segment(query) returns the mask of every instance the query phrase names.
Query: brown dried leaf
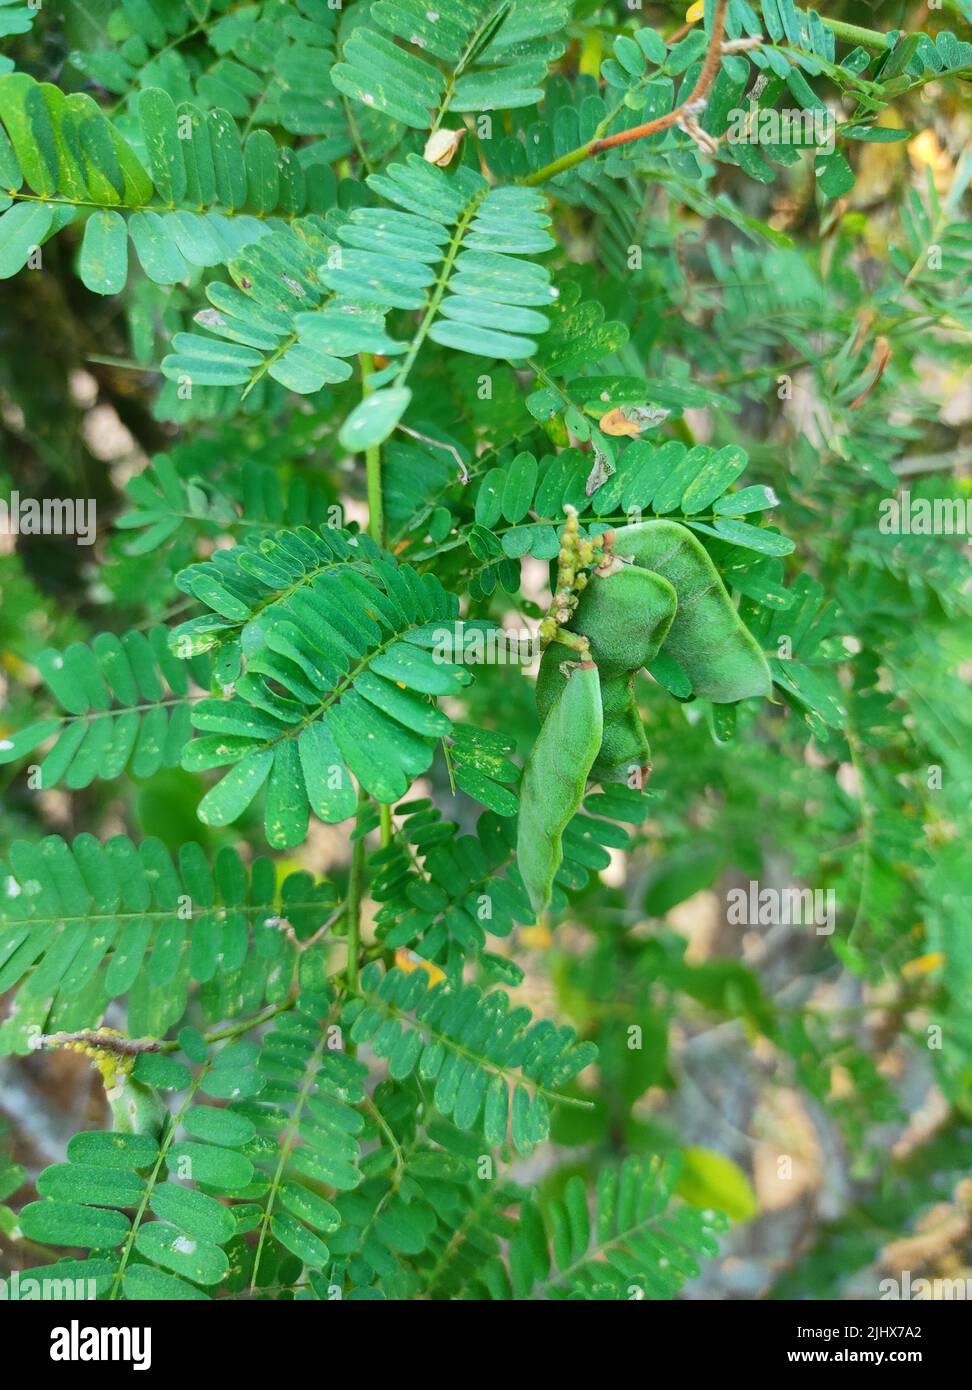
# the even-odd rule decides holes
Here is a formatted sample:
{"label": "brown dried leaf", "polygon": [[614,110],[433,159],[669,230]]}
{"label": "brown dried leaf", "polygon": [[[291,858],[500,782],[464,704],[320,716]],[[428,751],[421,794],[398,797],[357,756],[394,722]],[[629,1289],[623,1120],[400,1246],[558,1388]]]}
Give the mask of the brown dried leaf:
{"label": "brown dried leaf", "polygon": [[598,425],[604,433],[610,436],[625,436],[636,438],[641,434],[641,427],[637,421],[626,419],[621,408],[617,407],[602,415]]}
{"label": "brown dried leaf", "polygon": [[443,127],[428,136],[423,153],[423,159],[442,168],[448,166],[452,160],[466,132],[465,128],[450,130]]}

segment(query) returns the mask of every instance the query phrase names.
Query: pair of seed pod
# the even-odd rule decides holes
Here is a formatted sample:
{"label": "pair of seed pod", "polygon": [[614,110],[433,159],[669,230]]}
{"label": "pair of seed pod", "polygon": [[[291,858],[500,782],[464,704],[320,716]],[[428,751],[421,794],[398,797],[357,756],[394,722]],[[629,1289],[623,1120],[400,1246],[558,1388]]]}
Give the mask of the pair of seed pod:
{"label": "pair of seed pod", "polygon": [[[738,614],[709,555],[690,530],[675,522],[655,521],[629,525],[613,532],[609,546],[614,558],[604,573],[593,575],[580,597],[569,628],[588,639],[591,657],[599,670],[604,724],[603,742],[590,774],[596,781],[627,781],[635,768],[646,770],[650,760],[649,745],[635,699],[634,684],[637,672],[650,665],[664,648],[687,676],[694,696],[723,704],[770,693],[771,678],[765,657]],[[559,697],[567,678],[563,670],[574,654],[556,641],[547,647],[541,662],[535,695],[542,720]]]}
{"label": "pair of seed pod", "polygon": [[606,538],[605,560],[581,591],[568,628],[588,640],[590,660],[577,664],[577,653],[563,643],[550,642],[541,660],[536,693],[542,728],[524,769],[518,837],[517,861],[535,912],[545,909],[562,856],[562,833],[581,802],[588,781],[642,783],[650,767],[650,747],[634,694],[636,672],[653,662],[664,646],[688,678],[694,695],[723,704],[770,693],[771,679],[765,657],[738,614],[709,555],[689,529],[672,521],[653,521],[621,527]]}

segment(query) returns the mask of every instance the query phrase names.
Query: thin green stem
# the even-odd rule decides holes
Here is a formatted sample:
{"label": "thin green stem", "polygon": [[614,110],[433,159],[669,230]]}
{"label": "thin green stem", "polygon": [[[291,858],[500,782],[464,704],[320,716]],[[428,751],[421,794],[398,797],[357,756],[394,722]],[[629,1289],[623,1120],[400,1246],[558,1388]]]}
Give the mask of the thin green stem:
{"label": "thin green stem", "polygon": [[395,379],[395,387],[401,387],[405,382],[437,314],[468,228],[488,192],[488,188],[484,188],[469,201],[456,224],[447,250],[421,322]]}
{"label": "thin green stem", "polygon": [[[57,913],[49,915],[33,915],[19,919],[23,925],[29,924],[32,930],[54,925],[68,927],[81,923],[97,929],[133,921],[146,924],[171,921],[173,913],[170,908],[130,912],[99,912],[71,914]],[[232,912],[246,916],[275,915],[280,909],[280,903],[272,901],[258,904],[242,904],[233,907]],[[217,920],[225,910],[225,905],[221,903],[209,908],[202,909],[190,919],[195,923]],[[319,907],[320,903],[314,900],[288,902],[287,909],[292,912]],[[111,959],[108,951],[105,959]]]}
{"label": "thin green stem", "polygon": [[[367,497],[369,514],[368,521],[368,534],[380,546],[385,546],[385,527],[382,480],[381,446],[377,444],[368,447],[365,452]],[[365,401],[372,393],[370,377],[375,368],[372,354],[362,353],[360,357],[362,382],[362,397]]]}
{"label": "thin green stem", "polygon": [[[383,496],[381,447],[379,443],[365,450],[368,511],[368,533],[377,544],[384,547],[386,543],[386,531]],[[381,846],[386,847],[391,841],[392,827],[390,807],[382,803],[379,807]],[[361,353],[362,395],[365,400],[371,393],[370,376],[374,369],[373,355]]]}
{"label": "thin green stem", "polygon": [[569,170],[593,155],[596,142],[592,140],[555,160],[519,181],[527,186],[535,186],[546,182]]}
{"label": "thin green stem", "polygon": [[309,1097],[315,1088],[318,1072],[328,1040],[327,1030],[322,1028],[320,1037],[308,1060],[304,1076],[285,1135],[280,1141],[280,1156],[270,1184],[266,1206],[261,1219],[250,1285],[251,1294],[256,1290],[260,1269],[262,1252],[269,1232],[273,1211],[289,1159],[300,1138],[300,1124]]}
{"label": "thin green stem", "polygon": [[496,7],[490,7],[477,29],[471,35],[455,67],[447,77],[446,86],[432,122],[429,133],[434,134],[440,127],[454,95],[456,83],[464,73],[469,63],[481,49],[483,39],[488,30],[496,28]]}
{"label": "thin green stem", "polygon": [[118,1266],[114,1273],[108,1296],[110,1302],[117,1299],[122,1293],[122,1283],[128,1262],[133,1251],[139,1229],[160,1178],[183,1115],[191,1105],[210,1068],[207,1063],[194,1079],[177,1113],[170,1118],[164,1135],[161,1139],[157,1157],[145,1185],[145,1189],[121,1249]]}
{"label": "thin green stem", "polygon": [[369,175],[374,172],[374,167],[369,157],[355,118],[352,104],[343,93],[341,99],[353,145],[366,175]]}
{"label": "thin green stem", "polygon": [[[725,0],[721,0],[716,12],[702,71],[689,97],[673,110],[642,125],[618,132],[612,136],[603,136],[604,122],[599,126],[594,138],[517,181],[526,186],[535,186],[545,183],[605,150],[657,134],[676,125],[687,108],[706,97],[719,71],[727,5]],[[885,51],[891,46],[887,34],[825,17],[824,21],[838,39],[876,51]]]}
{"label": "thin green stem", "polygon": [[403,1147],[399,1142],[390,1126],[371,1097],[366,1097],[364,1103],[372,1115],[377,1125],[387,1140],[393,1156],[394,1176],[391,1185],[391,1192],[395,1192],[403,1177],[406,1169],[406,1164]]}
{"label": "thin green stem", "polygon": [[[170,52],[180,46],[189,42],[200,34],[208,34],[209,29],[215,24],[220,16],[217,13],[178,34],[162,46],[156,49],[152,56],[153,62],[157,62]],[[117,97],[116,101],[106,108],[106,113],[113,116],[136,92],[137,88],[133,86]]]}
{"label": "thin green stem", "polygon": [[834,34],[838,38],[850,43],[854,43],[866,48],[880,51],[890,47],[888,35],[879,31],[823,16],[819,17]]}
{"label": "thin green stem", "polygon": [[[359,834],[353,845],[346,906],[347,920],[347,952],[346,981],[349,992],[358,990],[361,931],[361,905],[363,896],[366,856],[366,843],[364,834]],[[356,820],[356,828],[360,831],[363,812],[368,802],[367,793],[359,787]]]}
{"label": "thin green stem", "polygon": [[717,0],[711,31],[701,71],[688,97],[671,111],[644,124],[592,140],[518,181],[525,186],[534,186],[545,182],[590,157],[606,150],[654,135],[677,125],[685,114],[706,98],[720,70],[728,0]]}
{"label": "thin green stem", "polygon": [[444,1051],[457,1055],[466,1063],[485,1070],[493,1076],[501,1076],[511,1087],[519,1085],[531,1093],[543,1096],[550,1103],[573,1109],[591,1110],[594,1102],[553,1090],[543,1085],[532,1076],[514,1070],[512,1065],[496,1064],[487,1056],[466,1045],[423,1019],[412,1018],[395,1005],[374,994],[367,994],[348,980],[347,992],[368,1004],[382,1014],[386,1020],[402,1020],[421,1034],[424,1042],[440,1045]]}
{"label": "thin green stem", "polygon": [[[197,204],[181,206],[173,202],[128,203],[60,196],[51,196],[27,192],[20,189],[4,189],[4,196],[15,202],[35,202],[53,207],[62,206],[79,209],[104,210],[116,212],[155,212],[162,214],[178,211],[205,213],[213,210],[205,204]],[[244,207],[234,208],[218,205],[219,216],[231,218],[250,217],[265,220],[268,215],[258,211],[251,211]],[[297,221],[301,213],[281,211],[270,214],[273,218],[292,223]]]}
{"label": "thin green stem", "polygon": [[[231,1039],[240,1036],[269,1021],[294,1007],[296,999],[290,998],[262,1011],[258,1014],[203,1036],[207,1044]],[[177,1051],[180,1047],[178,1040],[166,1040],[161,1043],[157,1050],[163,1052]]]}

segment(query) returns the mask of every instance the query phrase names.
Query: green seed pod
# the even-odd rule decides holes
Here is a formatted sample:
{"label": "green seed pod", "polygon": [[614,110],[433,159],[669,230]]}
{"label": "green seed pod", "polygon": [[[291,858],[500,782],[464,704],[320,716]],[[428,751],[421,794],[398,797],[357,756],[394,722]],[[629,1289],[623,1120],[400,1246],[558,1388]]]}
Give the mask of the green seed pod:
{"label": "green seed pod", "polygon": [[561,663],[574,663],[578,660],[577,653],[562,644],[553,642],[544,650],[538,670],[535,693],[536,702],[541,724],[545,721],[550,710],[560,697],[567,682],[567,677],[561,670]]}
{"label": "green seed pod", "polygon": [[599,677],[594,662],[584,662],[576,667],[548,711],[526,762],[521,783],[517,841],[517,864],[534,911],[539,915],[550,901],[555,875],[562,861],[562,833],[580,805],[591,768],[601,744],[603,725]]}
{"label": "green seed pod", "polygon": [[[589,775],[592,782],[629,782],[632,769],[640,769],[644,775],[650,766],[650,747],[634,695],[635,673],[608,668],[599,672],[603,718],[602,742]],[[543,721],[564,690],[567,680],[561,669],[562,663],[576,661],[576,654],[563,644],[553,643],[546,649],[541,660],[536,683],[536,700],[540,716]]]}
{"label": "green seed pod", "polygon": [[662,520],[638,523],[620,528],[614,533],[614,553],[633,558],[636,563],[667,579],[676,591],[678,604],[664,647],[683,669],[696,695],[722,704],[771,693],[771,675],[764,655],[736,611],[709,555],[690,530],[675,522]]}
{"label": "green seed pod", "polygon": [[601,747],[591,770],[591,780],[600,783],[621,782],[631,785],[633,774],[637,779],[637,785],[642,785],[650,770],[651,760],[650,746],[635,697],[635,673],[601,673],[601,688],[604,723]]}
{"label": "green seed pod", "polygon": [[637,671],[654,660],[672,625],[678,602],[672,585],[664,578],[636,565],[626,565],[609,575],[594,577],[584,590],[570,624],[571,630],[588,637],[592,657],[602,669],[613,667],[628,672]]}
{"label": "green seed pod", "polygon": [[146,1134],[156,1138],[160,1137],[169,1112],[157,1091],[152,1087],[136,1080],[130,1075],[131,1059],[124,1065],[115,1058],[108,1058],[107,1063],[98,1063],[105,1082],[106,1094],[111,1110],[115,1130],[124,1133]]}

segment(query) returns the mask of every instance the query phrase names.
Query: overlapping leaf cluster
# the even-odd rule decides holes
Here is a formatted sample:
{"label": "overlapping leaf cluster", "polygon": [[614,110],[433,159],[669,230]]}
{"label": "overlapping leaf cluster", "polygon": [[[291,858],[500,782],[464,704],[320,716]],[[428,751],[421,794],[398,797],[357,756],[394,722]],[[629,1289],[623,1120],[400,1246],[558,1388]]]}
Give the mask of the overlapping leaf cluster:
{"label": "overlapping leaf cluster", "polygon": [[[964,371],[972,163],[946,145],[908,143],[911,162],[929,166],[905,188],[907,142],[927,112],[924,97],[951,103],[972,66],[972,45],[928,15],[930,33],[867,31],[789,0],[729,0],[728,40],[697,122],[674,119],[703,71],[716,6],[682,24],[557,0],[122,0],[92,7],[68,48],[57,15],[0,4],[0,277],[15,333],[47,329],[53,366],[35,355],[36,383],[20,372],[21,343],[0,378],[9,472],[44,457],[52,491],[67,491],[80,457],[112,526],[46,612],[41,565],[5,555],[0,644],[10,715],[0,745],[11,821],[0,869],[2,1046],[86,1050],[113,1099],[111,1128],[84,1131],[0,1229],[56,1250],[86,1251],[44,1272],[94,1280],[100,1298],[673,1298],[718,1253],[719,1206],[749,1214],[743,1177],[727,1185],[719,1154],[700,1177],[661,1101],[775,1068],[773,1080],[812,1103],[870,1183],[898,1110],[909,1018],[944,1024],[948,1047],[928,1054],[947,1101],[946,1150],[971,1096],[967,927],[972,885],[961,848],[972,784],[961,662],[968,656],[967,555],[943,538],[882,534],[874,524],[879,497],[912,483],[935,498],[960,453],[962,424],[930,395],[929,357],[948,379]],[[567,830],[548,920],[535,924],[515,861],[518,777],[536,730],[532,685],[518,663],[471,668],[465,647],[544,617],[546,567],[572,508],[585,535],[667,516],[688,525],[705,547],[772,665],[774,706],[693,701],[672,661],[657,660],[635,688],[656,752],[650,792],[592,788]],[[828,884],[841,904],[834,941],[784,939],[755,962],[749,938],[690,953],[666,915],[697,893],[779,873]],[[89,440],[46,434],[46,416],[93,380],[142,449],[128,468],[93,467]],[[807,1264],[812,1288],[834,1294],[859,1247],[831,1256],[830,1235]],[[806,141],[736,138],[786,110],[818,119]],[[717,1030],[721,1053],[693,1077],[691,1047]],[[539,1185],[522,1162],[552,1140],[555,1156]],[[890,998],[880,1039],[860,1016]],[[876,232],[860,210],[894,194]],[[0,1166],[0,1200],[25,1176]]]}

